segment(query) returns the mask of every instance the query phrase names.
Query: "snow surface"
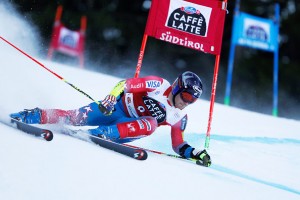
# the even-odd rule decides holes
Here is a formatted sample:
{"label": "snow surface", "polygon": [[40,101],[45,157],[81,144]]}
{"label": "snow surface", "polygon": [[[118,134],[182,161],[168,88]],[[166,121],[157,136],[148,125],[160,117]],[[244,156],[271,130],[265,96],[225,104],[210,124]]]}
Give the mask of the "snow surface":
{"label": "snow surface", "polygon": [[[201,167],[191,163],[161,155],[150,153],[146,161],[138,161],[102,148],[96,145],[55,132],[53,141],[47,142],[36,138],[0,123],[0,200],[57,200],[130,199],[206,199],[261,200],[269,199],[276,200],[300,200],[300,125],[299,121],[273,117],[230,107],[219,104],[215,104],[209,152],[212,158],[212,166],[208,168]],[[0,122],[7,122],[9,113],[35,107],[71,109],[83,106],[92,101],[7,44],[0,40],[0,90],[1,94],[0,103]],[[103,98],[120,78],[84,70],[69,66],[47,61],[34,56],[47,67],[97,100]],[[185,135],[185,139],[192,145],[203,149],[209,110],[209,102],[201,100],[187,108],[189,113],[189,120]],[[3,4],[0,3],[0,35],[32,55],[36,54],[34,46],[38,44],[24,33],[20,39],[20,32],[16,33],[15,29],[19,27],[31,27],[18,17],[9,17],[13,12],[4,13]],[[131,144],[168,153],[172,153],[169,127],[159,127],[153,135],[139,140]]]}

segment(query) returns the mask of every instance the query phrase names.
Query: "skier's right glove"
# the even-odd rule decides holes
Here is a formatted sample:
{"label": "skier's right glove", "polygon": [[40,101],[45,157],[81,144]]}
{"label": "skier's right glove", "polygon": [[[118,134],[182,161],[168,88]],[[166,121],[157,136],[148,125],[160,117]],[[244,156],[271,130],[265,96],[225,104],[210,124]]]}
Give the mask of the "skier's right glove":
{"label": "skier's right glove", "polygon": [[205,149],[201,151],[196,149],[195,148],[192,152],[192,158],[197,160],[201,163],[200,164],[206,167],[209,167],[211,164],[211,160],[209,155],[206,151]]}
{"label": "skier's right glove", "polygon": [[112,114],[112,113],[114,109],[115,104],[117,103],[116,98],[115,96],[111,95],[107,95],[104,100],[101,101],[99,105],[99,108],[102,113],[107,116]]}

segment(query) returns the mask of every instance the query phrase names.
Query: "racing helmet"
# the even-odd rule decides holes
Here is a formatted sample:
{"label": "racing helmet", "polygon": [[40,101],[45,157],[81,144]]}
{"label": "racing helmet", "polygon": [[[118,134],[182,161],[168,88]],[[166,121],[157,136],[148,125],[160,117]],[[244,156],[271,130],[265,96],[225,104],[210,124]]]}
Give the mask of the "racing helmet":
{"label": "racing helmet", "polygon": [[179,94],[184,102],[189,103],[193,103],[198,99],[199,99],[202,93],[203,89],[203,87],[201,79],[194,73],[190,71],[187,71],[179,75],[172,85],[173,103],[174,105],[175,103],[175,97]]}

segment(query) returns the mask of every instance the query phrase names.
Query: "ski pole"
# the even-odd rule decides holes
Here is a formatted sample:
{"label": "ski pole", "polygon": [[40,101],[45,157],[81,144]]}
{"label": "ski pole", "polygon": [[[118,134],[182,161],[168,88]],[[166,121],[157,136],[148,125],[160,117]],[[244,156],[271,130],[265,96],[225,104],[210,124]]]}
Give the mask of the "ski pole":
{"label": "ski pole", "polygon": [[185,158],[181,156],[172,154],[170,154],[158,151],[147,149],[139,147],[132,145],[127,144],[123,144],[123,145],[135,148],[141,149],[146,151],[149,152],[157,154],[166,156],[174,158],[183,160],[194,163],[195,164],[203,166],[198,160],[189,158]]}
{"label": "ski pole", "polygon": [[97,104],[99,105],[97,106],[102,105],[97,101],[95,100],[89,95],[74,85],[70,83],[62,77],[51,70],[44,65],[40,62],[34,58],[23,51],[19,48],[14,45],[2,37],[0,35],[0,39],[1,39],[8,44],[13,47],[27,57],[42,67],[46,70],[54,75],[58,78],[66,83],[79,92],[83,94],[91,100]]}

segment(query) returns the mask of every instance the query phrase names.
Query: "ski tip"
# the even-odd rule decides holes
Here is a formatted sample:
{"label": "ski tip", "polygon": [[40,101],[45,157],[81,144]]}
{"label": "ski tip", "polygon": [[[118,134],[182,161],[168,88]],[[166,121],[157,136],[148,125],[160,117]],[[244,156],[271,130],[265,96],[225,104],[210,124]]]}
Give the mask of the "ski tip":
{"label": "ski tip", "polygon": [[51,141],[53,138],[53,133],[52,132],[48,130],[44,130],[43,133],[44,131],[43,138],[47,141]]}
{"label": "ski tip", "polygon": [[136,149],[134,154],[134,158],[138,160],[146,160],[148,156],[148,155],[146,151],[141,149]]}

